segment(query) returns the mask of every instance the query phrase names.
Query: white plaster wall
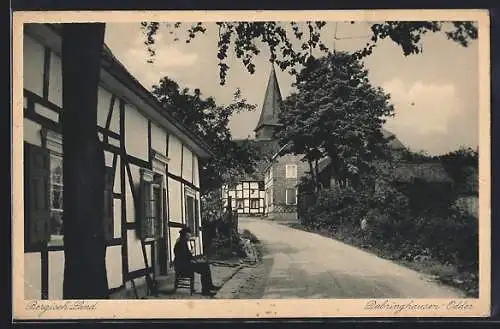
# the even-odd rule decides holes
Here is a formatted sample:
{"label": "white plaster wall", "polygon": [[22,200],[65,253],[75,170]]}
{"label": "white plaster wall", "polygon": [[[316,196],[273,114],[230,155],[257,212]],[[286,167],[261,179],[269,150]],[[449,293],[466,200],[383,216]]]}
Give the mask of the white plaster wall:
{"label": "white plaster wall", "polygon": [[[120,103],[118,98],[116,98],[115,101],[109,129],[112,131],[116,133],[120,133],[120,114],[119,103]],[[114,139],[110,139],[110,143],[112,143],[112,141],[116,141]],[[119,147],[119,143],[118,145],[114,145]]]}
{"label": "white plaster wall", "polygon": [[122,263],[121,250],[121,246],[110,246],[112,247],[107,247],[106,252],[106,267],[108,283],[108,288],[115,288],[121,286],[122,282]]}
{"label": "white plaster wall", "polygon": [[[177,228],[171,227],[169,231],[170,231],[169,240],[170,238],[170,260],[172,260],[173,261],[175,257],[174,252],[175,243],[179,237],[179,234],[180,228]],[[170,264],[169,265],[170,267]]]}
{"label": "white plaster wall", "polygon": [[41,146],[42,144],[40,131],[42,127],[38,124],[30,120],[25,118],[24,120],[23,118],[23,129],[24,141],[37,146]]}
{"label": "white plaster wall", "polygon": [[120,238],[121,236],[121,203],[122,203],[120,199],[114,199],[113,216],[114,229],[114,233],[113,234],[114,238]]}
{"label": "white plaster wall", "polygon": [[167,134],[165,130],[154,124],[152,124],[151,127],[151,146],[155,151],[159,152],[164,155],[166,155],[166,150]]}
{"label": "white plaster wall", "polygon": [[62,63],[61,58],[52,52],[50,59],[49,82],[48,96],[48,100],[62,108]]}
{"label": "white plaster wall", "polygon": [[[110,104],[112,96],[111,93],[101,86],[99,86],[98,91],[98,126],[105,127],[105,125],[109,111]],[[119,115],[120,117],[119,108],[119,99],[115,98],[111,120],[110,125],[110,130],[116,133],[119,133]]]}
{"label": "white plaster wall", "polygon": [[181,176],[181,151],[183,146],[179,139],[175,136],[171,134],[169,136],[169,149],[168,156],[170,159],[168,168],[169,172],[177,176]]}
{"label": "white plaster wall", "polygon": [[148,265],[150,268],[152,265],[152,260],[151,256],[152,254],[151,249],[151,245],[147,245],[145,246],[147,259]]}
{"label": "white plaster wall", "polygon": [[34,106],[34,111],[39,114],[55,122],[59,122],[58,121],[59,116],[58,113],[38,103],[35,103]]}
{"label": "white plaster wall", "polygon": [[117,159],[117,161],[115,174],[114,181],[114,185],[113,189],[115,193],[121,193],[121,176],[120,172],[121,164],[121,158],[118,154]]}
{"label": "white plaster wall", "polygon": [[41,257],[40,253],[24,253],[24,298],[28,300],[31,299],[41,299]]}
{"label": "white plaster wall", "polygon": [[199,160],[197,156],[195,154],[193,160],[193,166],[194,178],[193,183],[196,187],[200,187],[200,183],[199,168]]}
{"label": "white plaster wall", "polygon": [[129,104],[125,104],[125,146],[128,154],[129,154],[147,161],[149,156],[148,153],[148,120],[142,115],[137,111],[137,109]]}
{"label": "white plaster wall", "polygon": [[103,127],[105,127],[105,124],[107,119],[111,98],[112,96],[110,92],[109,92],[101,86],[99,86],[98,91],[98,105],[97,122],[98,126]]}
{"label": "white plaster wall", "polygon": [[167,182],[168,188],[168,194],[169,202],[168,206],[169,216],[169,221],[173,222],[183,223],[182,212],[182,208],[183,204],[182,202],[181,187],[181,183],[169,177]]}
{"label": "white plaster wall", "polygon": [[127,233],[128,258],[129,267],[129,271],[139,270],[145,268],[145,264],[142,252],[140,240],[138,239],[134,230],[128,230]]}
{"label": "white plaster wall", "polygon": [[63,299],[63,289],[64,267],[64,251],[50,251],[49,254],[49,280],[48,285],[49,299]]}
{"label": "white plaster wall", "polygon": [[136,189],[140,182],[140,168],[129,163],[132,178],[132,182],[129,182],[128,176],[127,174],[127,170],[125,170],[125,176],[126,184],[125,182],[126,204],[126,210],[127,222],[135,222],[136,213],[135,212],[135,206],[131,187],[132,185]]}
{"label": "white plaster wall", "polygon": [[183,159],[182,176],[184,179],[192,183],[193,179],[193,156],[191,151],[186,147],[184,147],[183,154]]}
{"label": "white plaster wall", "polygon": [[31,91],[41,96],[42,96],[43,84],[44,53],[44,47],[29,36],[25,35],[23,37],[23,88]]}

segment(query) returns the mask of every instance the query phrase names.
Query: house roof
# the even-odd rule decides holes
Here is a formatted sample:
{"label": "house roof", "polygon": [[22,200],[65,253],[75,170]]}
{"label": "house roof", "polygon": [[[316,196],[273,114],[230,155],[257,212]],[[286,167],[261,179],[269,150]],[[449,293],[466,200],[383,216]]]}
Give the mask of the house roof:
{"label": "house roof", "polygon": [[[161,121],[188,146],[200,157],[212,157],[214,155],[209,146],[203,139],[189,131],[186,127],[169,113],[169,109],[162,106],[157,100],[125,67],[113,54],[108,46],[104,45],[102,51],[102,68],[110,75],[135,94],[142,104],[146,104],[149,108],[153,109],[156,114],[154,116]],[[47,43],[55,52],[61,53],[62,44],[60,38],[54,38],[54,33],[60,37],[62,32],[61,24],[26,24],[25,29],[29,35],[34,35],[41,42]],[[138,107],[139,111],[144,111],[142,107]]]}
{"label": "house roof", "polygon": [[323,172],[326,168],[326,167],[330,165],[331,161],[330,157],[326,157],[322,159],[318,162],[318,173],[319,173]]}
{"label": "house roof", "polygon": [[380,130],[383,136],[387,141],[388,139],[388,144],[391,149],[396,150],[400,149],[404,149],[405,147],[401,141],[391,132],[383,128],[380,129],[382,130]]}
{"label": "house roof", "polygon": [[214,155],[208,144],[199,136],[188,130],[189,129],[176,119],[169,113],[170,108],[162,105],[156,99],[125,67],[113,54],[107,45],[104,45],[102,53],[104,61],[108,60],[111,65],[109,69],[116,69],[115,76],[119,76],[125,78],[120,81],[134,91],[145,101],[166,119],[185,136],[196,143],[206,153],[205,156],[214,156]]}
{"label": "house roof", "polygon": [[280,108],[281,108],[282,98],[279,87],[274,66],[272,68],[269,78],[260,115],[259,120],[256,127],[254,131],[258,130],[264,126],[275,126],[279,125],[278,120]]}

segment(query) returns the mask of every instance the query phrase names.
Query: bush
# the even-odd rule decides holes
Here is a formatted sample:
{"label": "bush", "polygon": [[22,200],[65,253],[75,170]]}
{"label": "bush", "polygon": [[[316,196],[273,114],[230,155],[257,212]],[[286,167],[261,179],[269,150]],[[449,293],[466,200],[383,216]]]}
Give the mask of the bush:
{"label": "bush", "polygon": [[247,229],[244,229],[240,236],[241,236],[241,238],[247,239],[254,244],[260,243],[259,239],[251,232]]}
{"label": "bush", "polygon": [[[312,203],[302,209],[300,221],[304,225],[317,230],[327,230],[335,233],[335,236],[344,240],[358,239],[358,242],[390,254],[391,258],[409,261],[415,261],[425,259],[434,259],[447,266],[453,266],[461,270],[477,274],[478,268],[478,226],[477,219],[464,213],[454,210],[450,206],[435,207],[422,207],[415,209],[414,204],[407,193],[402,192],[398,187],[383,180],[379,180],[376,189],[363,188],[325,189],[318,192],[315,198],[309,197]],[[361,221],[364,217],[368,226],[365,230],[361,230]]]}

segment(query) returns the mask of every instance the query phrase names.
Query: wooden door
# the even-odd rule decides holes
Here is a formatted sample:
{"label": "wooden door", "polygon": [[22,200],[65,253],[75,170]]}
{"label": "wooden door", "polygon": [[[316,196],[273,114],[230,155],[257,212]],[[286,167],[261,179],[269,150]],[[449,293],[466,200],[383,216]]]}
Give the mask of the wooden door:
{"label": "wooden door", "polygon": [[[168,261],[167,256],[167,249],[166,238],[165,234],[159,234],[158,238],[154,241],[154,253],[153,258],[155,272],[155,276],[161,275],[165,275],[166,273]],[[164,231],[164,214],[163,210],[164,200],[164,195],[160,185],[155,185],[153,189],[154,209],[154,213],[157,218],[157,223],[155,231],[159,233]]]}

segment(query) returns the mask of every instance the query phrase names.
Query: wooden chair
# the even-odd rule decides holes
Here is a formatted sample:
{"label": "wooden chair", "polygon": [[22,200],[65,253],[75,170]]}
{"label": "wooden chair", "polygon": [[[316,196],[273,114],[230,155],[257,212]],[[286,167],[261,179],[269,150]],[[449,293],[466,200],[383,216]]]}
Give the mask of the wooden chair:
{"label": "wooden chair", "polygon": [[185,270],[181,270],[174,267],[175,271],[174,288],[174,292],[179,288],[189,288],[190,290],[190,294],[192,295],[195,290],[194,285],[195,274],[193,271]]}
{"label": "wooden chair", "polygon": [[[175,267],[172,261],[172,265],[174,268],[175,273],[174,286],[174,292],[179,288],[189,288],[191,296],[195,290],[194,285],[195,274],[193,270],[180,269]],[[189,246],[194,255],[196,248],[196,243],[194,239],[188,240]]]}

